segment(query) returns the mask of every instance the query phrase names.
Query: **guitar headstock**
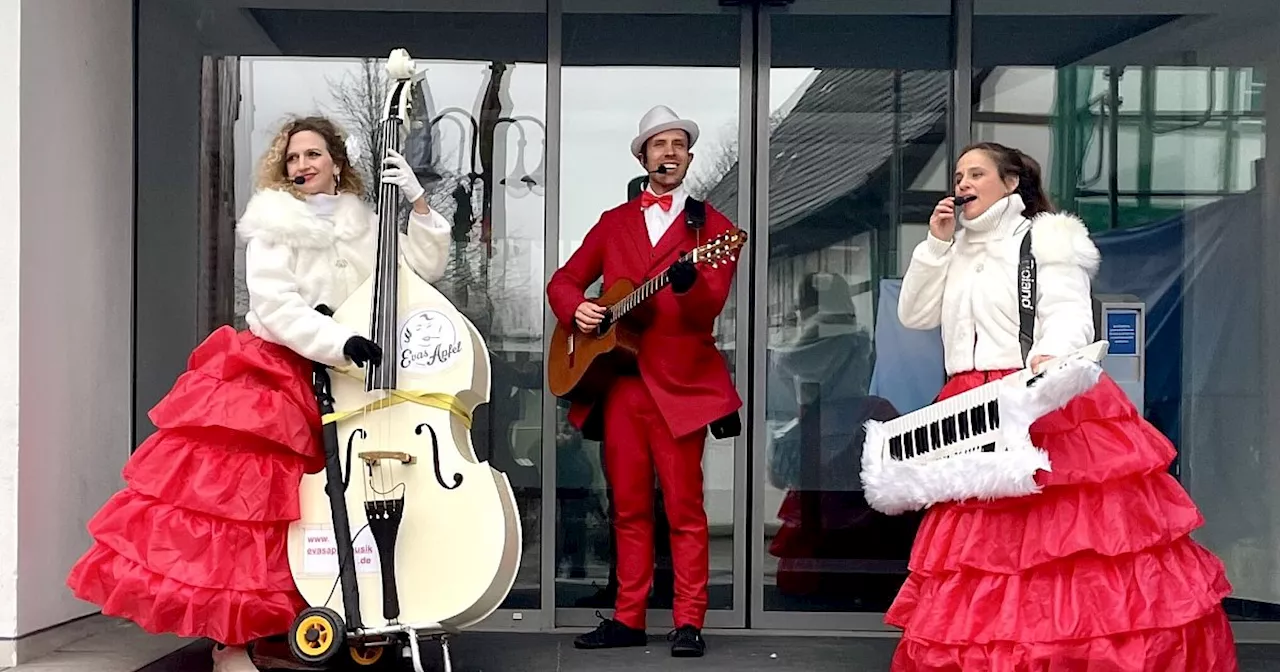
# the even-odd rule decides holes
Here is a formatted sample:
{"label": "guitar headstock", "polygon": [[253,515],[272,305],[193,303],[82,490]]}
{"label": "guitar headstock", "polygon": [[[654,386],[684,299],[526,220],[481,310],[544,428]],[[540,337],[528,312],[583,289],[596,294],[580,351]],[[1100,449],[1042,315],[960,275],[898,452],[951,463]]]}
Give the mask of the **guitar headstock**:
{"label": "guitar headstock", "polygon": [[702,245],[697,247],[690,253],[689,258],[693,263],[709,263],[716,268],[720,262],[726,260],[736,260],[736,253],[745,245],[747,238],[747,232],[735,228],[719,235]]}

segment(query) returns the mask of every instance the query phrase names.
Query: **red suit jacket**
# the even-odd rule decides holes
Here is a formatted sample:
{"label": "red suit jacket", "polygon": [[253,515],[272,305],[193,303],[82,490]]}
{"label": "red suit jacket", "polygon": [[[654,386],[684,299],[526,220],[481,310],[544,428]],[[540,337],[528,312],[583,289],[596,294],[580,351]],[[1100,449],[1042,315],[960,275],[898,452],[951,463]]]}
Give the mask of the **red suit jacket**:
{"label": "red suit jacket", "polygon": [[[728,297],[737,263],[726,258],[716,268],[700,262],[696,281],[684,295],[677,295],[667,286],[646,302],[647,327],[640,333],[639,374],[675,438],[680,438],[738,411],[742,405],[726,363],[715,344],[712,328]],[[567,325],[574,324],[574,314],[588,287],[603,275],[605,289],[623,277],[638,285],[663,272],[684,253],[734,227],[726,217],[706,204],[706,224],[697,232],[689,228],[682,212],[655,247],[650,242],[639,197],[604,213],[569,260],[551,276],[547,289],[549,304],[558,320]],[[598,403],[576,403],[570,408],[569,421],[582,430]]]}

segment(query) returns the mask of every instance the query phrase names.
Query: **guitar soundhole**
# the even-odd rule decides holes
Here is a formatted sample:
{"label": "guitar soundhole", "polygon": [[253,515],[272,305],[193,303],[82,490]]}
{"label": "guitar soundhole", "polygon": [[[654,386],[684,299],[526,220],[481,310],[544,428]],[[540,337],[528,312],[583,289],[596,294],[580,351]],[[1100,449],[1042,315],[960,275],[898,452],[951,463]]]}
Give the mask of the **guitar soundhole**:
{"label": "guitar soundhole", "polygon": [[454,490],[462,485],[464,478],[462,474],[458,473],[453,474],[452,478],[453,484],[450,485],[445,482],[444,476],[441,470],[440,453],[440,449],[436,432],[428,423],[422,423],[415,428],[415,433],[419,435],[423,434],[424,428],[430,435],[434,472],[435,477],[439,485],[446,490]]}
{"label": "guitar soundhole", "polygon": [[601,321],[596,330],[598,336],[602,336],[606,334],[612,326],[614,322],[612,311],[606,311]]}

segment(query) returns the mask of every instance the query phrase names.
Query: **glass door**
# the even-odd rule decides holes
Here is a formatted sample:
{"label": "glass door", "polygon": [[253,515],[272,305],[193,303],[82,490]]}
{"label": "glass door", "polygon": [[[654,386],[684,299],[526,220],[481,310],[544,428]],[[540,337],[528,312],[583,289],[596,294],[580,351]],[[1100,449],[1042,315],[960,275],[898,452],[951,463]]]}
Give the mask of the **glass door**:
{"label": "glass door", "polygon": [[[752,9],[721,6],[716,0],[630,1],[564,0],[561,24],[552,29],[552,53],[560,44],[560,113],[558,234],[557,268],[567,260],[603,213],[635,197],[645,186],[645,172],[628,148],[643,115],[655,105],[666,105],[682,117],[693,119],[701,129],[686,183],[690,196],[704,200],[749,231],[747,190],[738,187],[745,178],[737,169],[739,149],[749,156],[750,82]],[[616,591],[610,493],[602,468],[603,445],[585,440],[567,421],[567,405],[547,394],[546,422],[555,428],[555,540],[554,561],[544,568],[544,581],[553,582],[556,626],[595,626],[596,612],[611,614]],[[708,437],[703,455],[704,503],[710,529],[710,586],[706,627],[743,627],[746,621],[746,436],[721,441]],[[656,570],[646,625],[653,629],[670,627],[674,573],[663,497],[655,477],[654,501]],[[737,288],[717,323],[716,341],[746,400],[745,323],[737,322],[737,306],[746,304],[748,263],[741,263]]]}
{"label": "glass door", "polygon": [[759,32],[755,212],[759,224],[750,243],[754,257],[752,430],[751,627],[766,628],[883,630],[882,618],[906,576],[908,556],[919,516],[885,516],[868,507],[859,478],[864,421],[894,417],[927,405],[943,382],[938,380],[905,380],[895,371],[924,332],[904,333],[896,319],[896,292],[913,246],[926,235],[929,212],[947,190],[952,81],[950,0],[918,0],[910,5],[799,0],[786,7],[764,10]]}

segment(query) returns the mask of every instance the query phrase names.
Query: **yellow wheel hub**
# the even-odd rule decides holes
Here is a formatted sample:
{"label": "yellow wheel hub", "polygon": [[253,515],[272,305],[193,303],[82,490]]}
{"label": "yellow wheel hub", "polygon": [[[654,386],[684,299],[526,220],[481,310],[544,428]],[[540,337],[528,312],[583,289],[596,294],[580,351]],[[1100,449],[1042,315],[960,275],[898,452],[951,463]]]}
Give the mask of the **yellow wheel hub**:
{"label": "yellow wheel hub", "polygon": [[327,619],[317,615],[313,615],[304,619],[295,630],[296,643],[300,650],[304,651],[313,656],[320,656],[326,653],[332,647],[334,639],[333,625]]}
{"label": "yellow wheel hub", "polygon": [[366,647],[352,646],[350,649],[350,654],[353,661],[362,666],[370,666],[375,664],[383,657],[383,647]]}

